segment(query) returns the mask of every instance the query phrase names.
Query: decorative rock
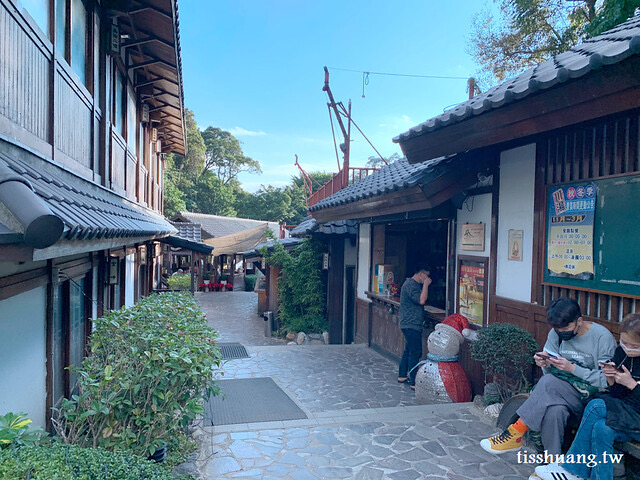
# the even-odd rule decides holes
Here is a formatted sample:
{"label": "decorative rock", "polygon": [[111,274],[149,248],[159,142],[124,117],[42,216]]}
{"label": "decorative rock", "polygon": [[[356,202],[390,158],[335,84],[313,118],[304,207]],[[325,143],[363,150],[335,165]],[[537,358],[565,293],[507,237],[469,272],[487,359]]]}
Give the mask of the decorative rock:
{"label": "decorative rock", "polygon": [[302,345],[305,342],[306,338],[306,334],[303,332],[298,332],[297,336],[296,341],[298,345]]}
{"label": "decorative rock", "polygon": [[322,334],[324,341],[324,343],[328,345],[329,343],[329,336],[328,332],[323,332]]}
{"label": "decorative rock", "polygon": [[294,332],[289,332],[288,334],[287,332],[286,339],[288,341],[292,341],[296,340],[297,336],[298,335]]}
{"label": "decorative rock", "polygon": [[197,466],[193,463],[189,462],[185,462],[176,466],[172,471],[172,475],[175,477],[183,476],[184,475],[191,476],[195,478],[197,476],[198,470]]}
{"label": "decorative rock", "polygon": [[291,341],[286,344],[288,345],[296,345],[296,346],[298,345],[296,341]]}
{"label": "decorative rock", "polygon": [[310,344],[320,344],[324,345],[325,343],[323,336],[324,335],[318,334],[308,334],[305,343]]}
{"label": "decorative rock", "polygon": [[497,418],[499,415],[502,405],[501,403],[495,403],[488,406],[484,409],[484,413],[493,418]]}

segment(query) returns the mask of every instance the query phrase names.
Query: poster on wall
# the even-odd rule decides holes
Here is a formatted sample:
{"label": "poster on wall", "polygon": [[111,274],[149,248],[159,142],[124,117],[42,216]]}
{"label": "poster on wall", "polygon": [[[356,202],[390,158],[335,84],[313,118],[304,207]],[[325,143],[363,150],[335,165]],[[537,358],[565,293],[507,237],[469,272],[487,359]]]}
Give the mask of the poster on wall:
{"label": "poster on wall", "polygon": [[508,234],[508,260],[515,261],[522,261],[523,234],[523,230],[509,229]]}
{"label": "poster on wall", "polygon": [[485,247],[485,224],[481,223],[477,224],[462,224],[462,240],[461,249],[467,251],[484,251]]}
{"label": "poster on wall", "polygon": [[483,326],[485,318],[486,308],[487,267],[487,257],[462,256],[458,256],[458,281],[457,312],[463,315],[471,322],[478,325]]}
{"label": "poster on wall", "polygon": [[569,186],[553,187],[549,188],[547,216],[547,272],[549,276],[573,278],[583,280],[592,280],[594,275],[593,246],[594,216],[596,201],[596,186],[592,184],[577,184]]}

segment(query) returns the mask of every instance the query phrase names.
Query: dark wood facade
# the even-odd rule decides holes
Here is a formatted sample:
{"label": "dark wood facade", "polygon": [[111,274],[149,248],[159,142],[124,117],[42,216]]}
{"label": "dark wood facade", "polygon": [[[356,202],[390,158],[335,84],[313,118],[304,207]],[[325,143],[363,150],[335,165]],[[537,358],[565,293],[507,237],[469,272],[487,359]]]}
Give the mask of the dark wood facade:
{"label": "dark wood facade", "polygon": [[[0,0],[0,152],[40,167],[43,178],[60,170],[72,173],[77,182],[72,187],[81,189],[85,185],[134,202],[138,206],[162,215],[164,152],[184,153],[181,76],[173,0],[152,0],[129,12],[105,9],[99,1],[74,2],[74,12],[71,0],[41,0],[24,5],[16,0]],[[161,249],[152,234],[140,227],[141,232],[128,237],[108,234],[95,238],[64,239],[45,250],[29,249],[20,244],[3,246],[0,255],[4,268],[0,273],[0,302],[46,287],[46,309],[38,320],[46,334],[46,353],[42,353],[46,366],[46,385],[28,385],[23,397],[43,395],[41,408],[28,412],[43,426],[50,418],[50,409],[73,391],[75,380],[66,367],[82,360],[92,319],[152,292],[161,259]],[[101,228],[99,214],[68,210],[84,225]],[[33,345],[34,352],[15,351],[14,355],[40,354],[38,345]],[[122,8],[133,8],[136,2],[115,2]],[[154,49],[159,49],[155,63],[148,59]],[[8,326],[0,322],[0,333]],[[135,221],[129,225],[135,231]]]}

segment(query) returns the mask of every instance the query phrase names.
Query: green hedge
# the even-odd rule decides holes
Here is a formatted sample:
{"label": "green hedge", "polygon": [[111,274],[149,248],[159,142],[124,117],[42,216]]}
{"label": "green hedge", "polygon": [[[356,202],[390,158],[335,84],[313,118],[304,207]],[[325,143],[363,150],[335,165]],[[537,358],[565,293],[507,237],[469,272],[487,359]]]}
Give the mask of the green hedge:
{"label": "green hedge", "polygon": [[170,471],[159,464],[148,461],[127,452],[110,452],[103,449],[83,448],[72,445],[56,444],[0,450],[0,480],[20,480],[29,478],[33,480],[133,480],[186,480],[191,478],[186,476],[174,477]]}
{"label": "green hedge", "polygon": [[171,290],[190,290],[191,286],[191,274],[177,274],[169,277],[167,281],[168,285]]}
{"label": "green hedge", "polygon": [[86,447],[104,447],[111,450],[126,449],[146,457],[204,410],[202,397],[218,393],[219,389],[213,382],[214,368],[221,366],[221,353],[215,342],[216,334],[207,324],[206,319],[190,294],[182,293],[165,293],[144,298],[131,308],[114,311],[96,321],[89,345],[90,353],[81,366],[73,369],[78,375],[80,394],[63,401],[55,429],[65,442]]}

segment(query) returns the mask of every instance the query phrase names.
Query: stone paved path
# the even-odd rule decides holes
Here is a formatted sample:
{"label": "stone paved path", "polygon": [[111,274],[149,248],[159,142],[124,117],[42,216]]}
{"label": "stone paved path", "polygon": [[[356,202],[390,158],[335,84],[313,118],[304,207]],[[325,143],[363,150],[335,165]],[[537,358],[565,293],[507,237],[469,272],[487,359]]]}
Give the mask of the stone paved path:
{"label": "stone paved path", "polygon": [[309,417],[305,420],[201,427],[196,432],[201,443],[198,464],[202,480],[227,479],[280,479],[291,480],[324,479],[464,480],[479,479],[513,480],[525,478],[534,470],[532,465],[518,465],[515,452],[496,457],[480,449],[479,440],[495,432],[495,428],[483,422],[472,404],[416,405],[411,389],[396,382],[397,366],[364,345],[290,346],[264,337],[262,321],[255,313],[255,300],[243,291],[219,294],[202,295],[198,298],[212,325],[220,331],[222,341],[238,341],[246,345],[251,358],[227,361],[224,366],[224,378],[272,377]]}

